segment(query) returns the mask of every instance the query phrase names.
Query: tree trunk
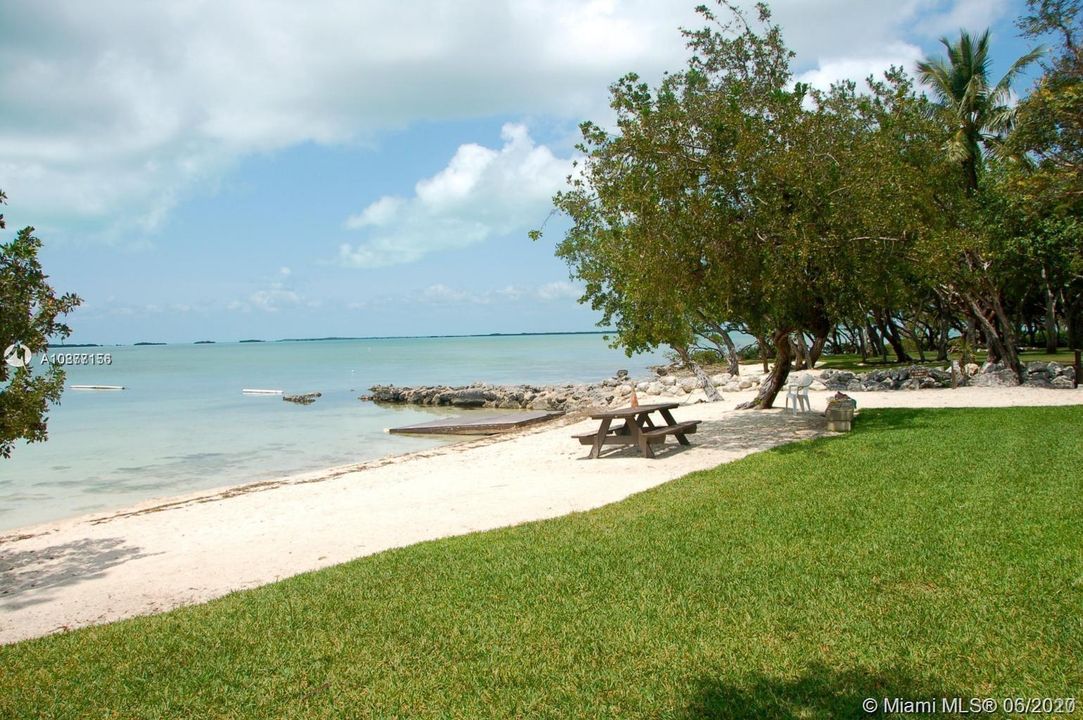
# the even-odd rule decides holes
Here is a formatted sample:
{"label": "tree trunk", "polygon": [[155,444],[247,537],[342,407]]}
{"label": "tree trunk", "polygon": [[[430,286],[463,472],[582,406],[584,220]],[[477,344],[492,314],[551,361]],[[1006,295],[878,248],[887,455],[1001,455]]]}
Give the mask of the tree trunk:
{"label": "tree trunk", "polygon": [[967,326],[964,335],[964,341],[961,356],[961,365],[971,364],[975,358],[974,353],[976,329],[977,321],[972,311],[967,320]]}
{"label": "tree trunk", "polygon": [[1042,277],[1044,282],[1046,299],[1045,316],[1045,327],[1046,353],[1053,354],[1057,352],[1058,342],[1057,322],[1056,313],[1057,294],[1049,282],[1047,275],[1046,269],[1043,265],[1042,272]]}
{"label": "tree trunk", "polygon": [[811,369],[811,364],[810,355],[806,339],[802,331],[796,332],[798,354],[796,356],[797,360],[796,367],[799,369]]}
{"label": "tree trunk", "polygon": [[938,337],[936,346],[937,350],[937,361],[947,361],[949,358],[949,324],[946,318],[940,317],[938,320]]}
{"label": "tree trunk", "polygon": [[854,336],[859,345],[859,351],[862,357],[862,362],[867,363],[869,355],[869,344],[866,340],[866,335],[865,330],[859,327],[855,329]]}
{"label": "tree trunk", "polygon": [[808,361],[808,369],[810,370],[814,369],[822,354],[828,339],[828,335],[823,335],[821,336],[816,336],[812,345],[809,350]]}
{"label": "tree trunk", "polygon": [[727,372],[731,375],[737,377],[740,373],[739,358],[737,349],[728,332],[722,330],[719,335],[726,349],[727,367]]}
{"label": "tree trunk", "polygon": [[[1083,292],[1079,292],[1069,295],[1066,290],[1066,301],[1063,305],[1065,322],[1068,338],[1069,350],[1083,350]],[[1083,378],[1078,378],[1082,383]]]}
{"label": "tree trunk", "polygon": [[888,341],[897,357],[897,361],[901,363],[906,362],[912,362],[912,359],[904,348],[898,328],[891,317],[889,313],[877,313],[875,316],[877,323],[880,327],[882,335]]}
{"label": "tree trunk", "polygon": [[773,343],[776,350],[775,363],[766,380],[762,383],[756,396],[753,400],[739,405],[737,409],[770,409],[779,391],[783,388],[792,366],[792,358],[790,352],[789,330],[778,330],[773,333]]}
{"label": "tree trunk", "polygon": [[992,311],[994,317],[991,321],[977,301],[971,299],[971,305],[986,337],[990,358],[995,358],[994,362],[1000,362],[1015,372],[1021,383],[1024,379],[1024,371],[1017,352],[1014,331],[998,299],[994,299]]}
{"label": "tree trunk", "polygon": [[692,370],[694,375],[702,386],[708,401],[713,402],[721,401],[723,398],[714,385],[709,376],[705,373],[700,365],[693,360],[687,347],[672,347],[681,358],[686,367]]}
{"label": "tree trunk", "polygon": [[885,364],[887,361],[887,351],[885,346],[876,330],[871,323],[866,323],[866,330],[871,350],[869,354],[881,355]]}
{"label": "tree trunk", "polygon": [[760,350],[760,357],[762,364],[762,369],[765,374],[769,372],[768,354],[766,337],[757,337],[757,343]]}

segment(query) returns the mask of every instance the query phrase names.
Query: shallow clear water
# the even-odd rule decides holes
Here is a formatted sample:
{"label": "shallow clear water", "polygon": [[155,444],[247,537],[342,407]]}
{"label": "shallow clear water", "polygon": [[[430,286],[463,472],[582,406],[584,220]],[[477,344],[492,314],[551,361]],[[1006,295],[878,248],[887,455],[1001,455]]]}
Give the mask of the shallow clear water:
{"label": "shallow clear water", "polygon": [[[17,445],[11,459],[0,461],[0,530],[203,489],[287,475],[433,447],[447,441],[385,434],[386,427],[422,422],[446,411],[417,408],[387,408],[356,400],[373,384],[554,383],[600,380],[625,367],[635,375],[661,360],[660,355],[629,358],[607,346],[601,335],[389,339],[91,348],[86,352],[110,352],[111,366],[68,366],[66,384],[125,385],[120,392],[65,390],[61,404],[50,411],[48,442]],[[283,402],[279,396],[242,396],[241,388],[271,388],[294,392],[320,391],[324,396],[308,407]]]}

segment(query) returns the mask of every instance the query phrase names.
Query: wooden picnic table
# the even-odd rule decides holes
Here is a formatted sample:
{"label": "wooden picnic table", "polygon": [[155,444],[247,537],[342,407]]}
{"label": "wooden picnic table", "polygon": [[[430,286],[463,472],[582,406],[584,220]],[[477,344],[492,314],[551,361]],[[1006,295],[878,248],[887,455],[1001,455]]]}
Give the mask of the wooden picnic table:
{"label": "wooden picnic table", "polygon": [[[678,402],[654,404],[600,411],[591,414],[591,418],[601,420],[598,431],[574,435],[584,445],[592,445],[589,458],[597,459],[605,445],[636,445],[643,457],[654,458],[652,444],[663,443],[668,435],[673,435],[681,445],[690,445],[686,435],[696,432],[699,421],[676,422],[670,411],[680,406]],[[656,424],[651,416],[656,412],[663,422]],[[624,420],[623,424],[613,427],[613,420]]]}

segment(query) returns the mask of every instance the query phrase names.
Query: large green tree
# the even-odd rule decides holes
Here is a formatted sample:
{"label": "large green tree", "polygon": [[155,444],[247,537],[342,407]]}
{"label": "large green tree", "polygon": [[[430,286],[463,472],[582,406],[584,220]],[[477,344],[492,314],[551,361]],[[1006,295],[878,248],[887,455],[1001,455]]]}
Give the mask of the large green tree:
{"label": "large green tree", "polygon": [[1083,4],[1078,0],[1028,0],[1028,12],[1018,23],[1026,37],[1050,39],[1051,53],[1042,61],[1043,73],[1032,92],[1019,103],[1016,128],[1007,142],[1016,162],[1007,167],[1000,187],[1013,218],[1020,227],[1014,236],[1032,263],[1043,271],[1037,283],[1044,295],[1046,333],[1048,349],[1055,349],[1054,324],[1058,307],[1065,318],[1070,346],[1083,348]]}
{"label": "large green tree", "polygon": [[[25,347],[36,356],[47,351],[49,339],[68,337],[71,329],[57,319],[75,308],[81,301],[75,294],[67,293],[58,297],[50,285],[37,257],[42,242],[34,235],[34,227],[25,227],[9,242],[0,244],[0,349]],[[20,362],[22,355],[17,351],[12,357],[13,365],[0,359],[0,457],[10,457],[15,441],[23,439],[33,443],[47,439],[47,413],[50,403],[58,402],[62,393],[65,374],[60,365],[25,365]],[[0,214],[0,230],[6,226]],[[0,191],[0,203],[5,201],[5,195]]]}
{"label": "large green tree", "polygon": [[897,138],[908,133],[901,125],[881,130],[877,122],[900,109],[892,94],[913,98],[907,89],[885,86],[875,102],[859,96],[849,84],[821,94],[791,80],[790,54],[765,5],[758,5],[758,22],[751,22],[729,2],[719,1],[727,21],[701,6],[708,27],[686,34],[692,55],[684,72],[669,74],[654,91],[632,74],[611,86],[612,105],[617,115],[615,132],[589,122],[582,125],[584,159],[567,190],[555,196],[555,205],[572,219],[572,226],[556,249],[586,286],[585,298],[618,330],[617,342],[634,351],[690,339],[698,324],[731,323],[773,345],[776,363],[751,407],[770,408],[792,365],[792,334],[806,331],[821,348],[837,318],[857,314],[877,287],[877,303],[886,297],[884,280],[913,239],[906,223],[913,214],[908,201],[884,205],[879,194],[900,195],[919,173],[898,173],[887,165],[899,159]]}
{"label": "large green tree", "polygon": [[987,208],[989,199],[981,196],[986,153],[1004,155],[1004,140],[1014,123],[1017,110],[1010,103],[1011,84],[1027,66],[1041,55],[1041,48],[1031,51],[1015,61],[999,82],[992,82],[989,73],[990,60],[989,31],[975,38],[963,30],[957,42],[941,39],[948,57],[929,59],[918,64],[919,77],[931,87],[939,102],[940,116],[950,134],[944,148],[947,160],[957,163],[961,170],[960,185],[967,195],[967,202],[950,199],[953,189],[942,186],[942,205],[951,205],[953,209],[944,216],[944,226],[938,238],[941,261],[931,258],[939,295],[972,320],[983,332],[991,361],[1002,363],[1014,370],[1021,379],[1024,371],[1019,357],[1015,318],[1010,311],[1011,299],[1004,290],[1010,273],[995,233],[989,233]]}

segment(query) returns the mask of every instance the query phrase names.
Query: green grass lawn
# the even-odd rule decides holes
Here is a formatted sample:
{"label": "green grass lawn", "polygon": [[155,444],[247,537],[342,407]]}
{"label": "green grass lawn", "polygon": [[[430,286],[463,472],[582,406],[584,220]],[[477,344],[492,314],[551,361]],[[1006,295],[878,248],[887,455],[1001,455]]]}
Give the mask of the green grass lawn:
{"label": "green grass lawn", "polygon": [[1083,406],[1059,408],[864,411],[849,435],[790,445],[683,478],[597,511],[391,551],[179,611],[0,648],[0,717],[143,718],[505,717],[540,718],[864,717],[862,698],[1083,696]]}
{"label": "green grass lawn", "polygon": [[[887,363],[883,362],[880,356],[870,357],[868,361],[862,361],[860,354],[823,355],[817,364],[817,369],[830,369],[863,372],[900,366],[895,360],[892,352]],[[1056,362],[1066,365],[1074,365],[1074,351],[1062,350],[1054,354],[1047,353],[1042,350],[1033,349],[1020,351],[1022,362]],[[906,366],[913,364],[935,366],[946,366],[948,362],[935,360],[935,352],[927,352],[928,361],[922,364],[917,358],[916,350],[909,349],[916,359],[911,363],[905,363]],[[984,350],[979,350],[974,353],[978,362],[982,362],[986,354]],[[954,353],[950,356],[956,360],[960,359],[959,353]]]}

